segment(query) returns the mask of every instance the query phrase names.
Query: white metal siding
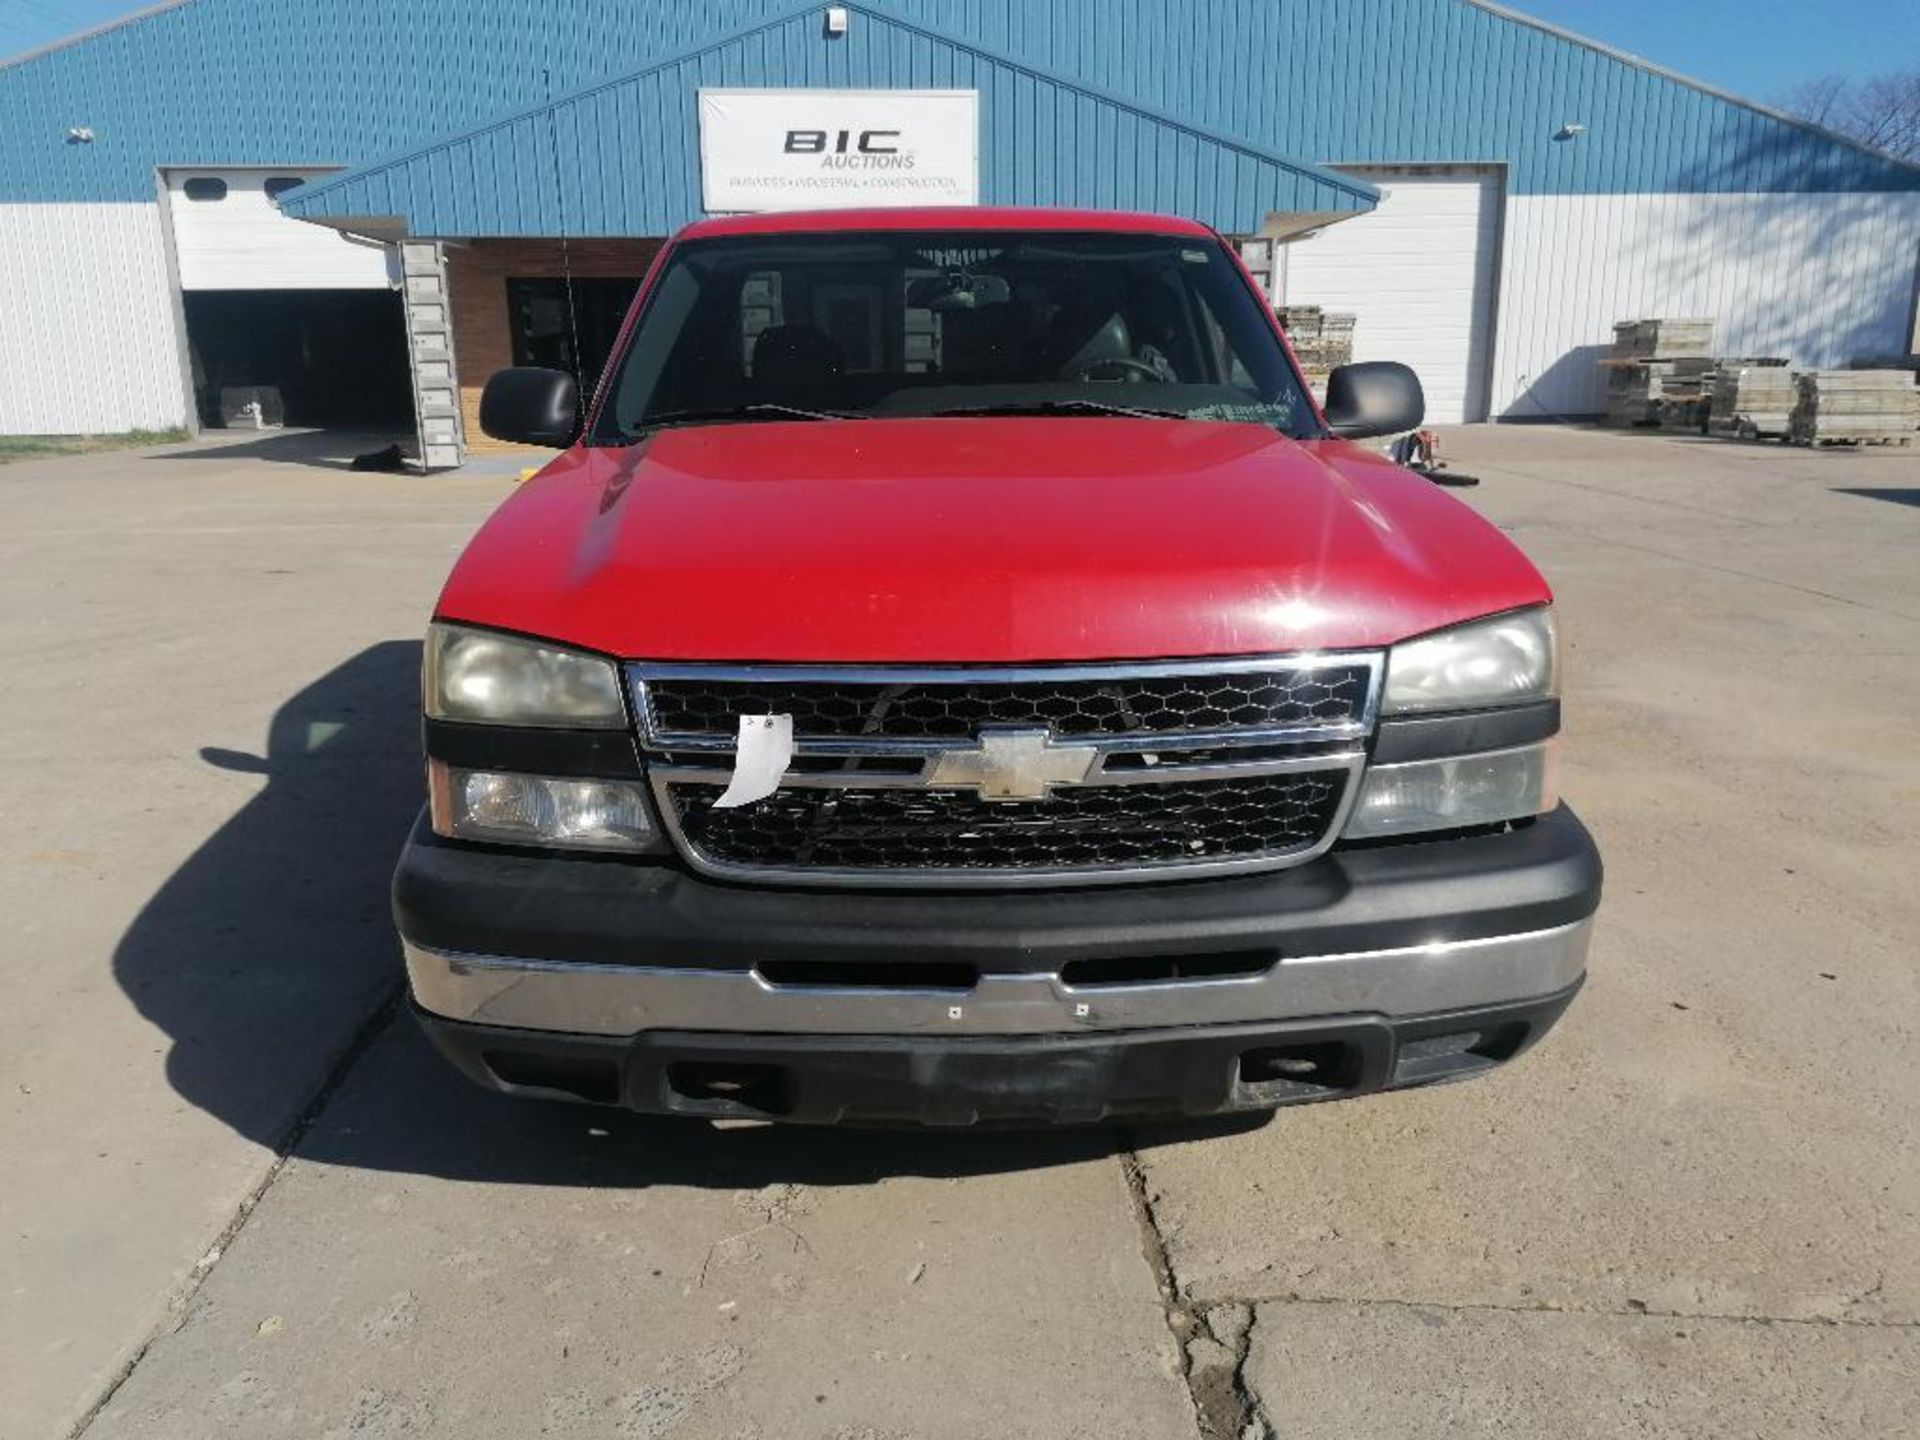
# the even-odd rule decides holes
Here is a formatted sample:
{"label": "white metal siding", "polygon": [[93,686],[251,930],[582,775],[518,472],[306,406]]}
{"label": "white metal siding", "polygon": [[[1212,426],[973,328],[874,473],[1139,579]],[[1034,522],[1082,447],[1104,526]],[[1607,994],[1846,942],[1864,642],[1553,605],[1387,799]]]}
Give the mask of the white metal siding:
{"label": "white metal siding", "polygon": [[183,369],[177,343],[159,205],[153,203],[0,205],[0,434],[110,433],[136,428],[168,428],[187,424]]}
{"label": "white metal siding", "polygon": [[[379,289],[397,285],[398,271],[388,246],[351,238],[331,228],[290,218],[265,194],[265,182],[272,177],[316,178],[331,172],[313,169],[212,167],[168,170],[166,180],[182,289],[192,290]],[[224,181],[228,192],[218,200],[192,200],[183,193],[187,180],[205,177]]]}
{"label": "white metal siding", "polygon": [[1413,367],[1423,383],[1429,420],[1444,423],[1485,419],[1488,405],[1487,376],[1492,344],[1500,185],[1492,173],[1405,174],[1371,169],[1358,172],[1381,188],[1381,201],[1374,213],[1343,221],[1285,247],[1284,291],[1287,304],[1312,304],[1355,315],[1354,359],[1399,360]]}
{"label": "white metal siding", "polygon": [[1493,404],[1495,414],[1517,418],[1590,414],[1604,410],[1604,381],[1594,364],[1610,346],[1614,320],[1647,316],[1711,316],[1717,320],[1715,350],[1722,355],[1783,355],[1799,366],[1842,366],[1855,359],[1907,352],[1920,256],[1920,193],[1847,194],[1687,194],[1514,197],[1507,206]]}

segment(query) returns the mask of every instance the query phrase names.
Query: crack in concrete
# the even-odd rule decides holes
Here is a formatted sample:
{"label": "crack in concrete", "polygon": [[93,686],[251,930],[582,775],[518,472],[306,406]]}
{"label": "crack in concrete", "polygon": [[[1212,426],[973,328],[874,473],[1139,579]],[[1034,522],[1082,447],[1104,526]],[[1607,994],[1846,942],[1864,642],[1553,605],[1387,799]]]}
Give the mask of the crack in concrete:
{"label": "crack in concrete", "polygon": [[217,1264],[223,1258],[303,1140],[360,1059],[399,1012],[405,987],[397,978],[381,994],[376,1005],[355,1030],[327,1070],[316,1089],[274,1146],[274,1158],[256,1184],[245,1194],[188,1277],[167,1298],[168,1319],[154,1329],[104,1385],[100,1394],[66,1434],[66,1440],[80,1440],[160,1340],[183,1325],[189,1305]]}
{"label": "crack in concrete", "polygon": [[1188,1306],[1199,1332],[1188,1346],[1189,1389],[1201,1419],[1202,1435],[1228,1440],[1273,1440],[1276,1432],[1259,1399],[1244,1375],[1257,1314],[1251,1305],[1231,1302],[1200,1307]]}
{"label": "crack in concrete", "polygon": [[1491,1313],[1587,1316],[1714,1323],[1892,1330],[1920,1330],[1920,1320],[1875,1320],[1844,1317],[1750,1315],[1727,1313],[1655,1309],[1631,1302],[1623,1308],[1556,1305],[1541,1303],[1454,1302],[1374,1296],[1312,1296],[1286,1292],[1258,1294],[1230,1294],[1195,1303],[1195,1309],[1211,1310],[1226,1306],[1295,1305],[1339,1305],[1391,1307],[1444,1311],[1450,1313]]}
{"label": "crack in concrete", "polygon": [[1252,1305],[1235,1301],[1195,1303],[1182,1297],[1173,1272],[1164,1237],[1135,1147],[1119,1156],[1138,1226],[1143,1257],[1153,1274],[1169,1330],[1175,1342],[1181,1380],[1186,1389],[1201,1440],[1275,1440],[1276,1431],[1246,1381],[1244,1371],[1256,1319]]}
{"label": "crack in concrete", "polygon": [[[1392,1297],[1306,1296],[1295,1293],[1229,1294],[1197,1300],[1183,1293],[1176,1277],[1162,1224],[1135,1143],[1118,1154],[1139,1232],[1142,1254],[1154,1278],[1178,1359],[1178,1373],[1190,1402],[1200,1440],[1279,1440],[1280,1433],[1245,1374],[1261,1304],[1378,1306],[1457,1313],[1494,1313],[1613,1317],[1670,1322],[1899,1330],[1920,1330],[1920,1321],[1879,1321],[1845,1317],[1759,1316],[1655,1309],[1632,1300],[1623,1308],[1410,1300]],[[1859,1304],[1881,1290],[1885,1277],[1850,1304]]]}

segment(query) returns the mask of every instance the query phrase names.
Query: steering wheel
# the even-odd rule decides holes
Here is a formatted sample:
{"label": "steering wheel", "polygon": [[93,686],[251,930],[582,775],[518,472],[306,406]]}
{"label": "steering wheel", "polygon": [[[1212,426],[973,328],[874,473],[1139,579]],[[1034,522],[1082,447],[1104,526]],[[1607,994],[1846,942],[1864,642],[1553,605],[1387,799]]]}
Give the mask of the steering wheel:
{"label": "steering wheel", "polygon": [[[1162,381],[1165,377],[1157,367],[1145,361],[1129,357],[1112,357],[1095,361],[1081,368],[1073,378],[1080,381],[1122,380],[1156,382]],[[1117,375],[1100,375],[1095,372],[1103,370],[1118,370],[1124,373]]]}

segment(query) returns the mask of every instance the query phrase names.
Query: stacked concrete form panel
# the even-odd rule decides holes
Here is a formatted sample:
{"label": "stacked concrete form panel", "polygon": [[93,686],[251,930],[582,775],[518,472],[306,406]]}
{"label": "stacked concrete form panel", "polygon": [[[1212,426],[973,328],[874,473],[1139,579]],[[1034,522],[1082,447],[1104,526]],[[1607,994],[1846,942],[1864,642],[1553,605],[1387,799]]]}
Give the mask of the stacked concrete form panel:
{"label": "stacked concrete form panel", "polygon": [[1355,315],[1326,312],[1316,304],[1281,306],[1277,313],[1310,387],[1316,395],[1323,395],[1327,377],[1332,369],[1350,363],[1353,357],[1353,337],[1356,320]]}
{"label": "stacked concrete form panel", "polygon": [[1712,379],[1708,429],[1711,434],[1743,438],[1781,438],[1787,434],[1791,415],[1798,398],[1795,374],[1780,360],[1721,361]]}
{"label": "stacked concrete form panel", "polygon": [[1790,420],[1790,437],[1795,443],[1816,445],[1846,442],[1908,444],[1920,426],[1920,389],[1916,389],[1914,375],[1906,370],[1881,369],[1873,370],[1822,370],[1801,375],[1798,380],[1798,399]]}
{"label": "stacked concrete form panel", "polygon": [[1698,431],[1706,429],[1709,384],[1716,362],[1711,358],[1715,322],[1710,318],[1644,318],[1616,322],[1611,352],[1600,364],[1608,379],[1607,423],[1618,426],[1660,425],[1668,429]]}

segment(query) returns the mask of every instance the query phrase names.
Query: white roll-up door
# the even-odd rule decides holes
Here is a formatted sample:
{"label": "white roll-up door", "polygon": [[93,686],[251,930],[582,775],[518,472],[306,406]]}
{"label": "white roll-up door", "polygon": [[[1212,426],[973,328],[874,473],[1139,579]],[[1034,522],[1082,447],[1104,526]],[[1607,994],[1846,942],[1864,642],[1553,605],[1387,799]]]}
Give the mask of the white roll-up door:
{"label": "white roll-up door", "polygon": [[1380,187],[1382,200],[1373,212],[1347,220],[1283,247],[1284,303],[1319,305],[1328,311],[1355,315],[1354,360],[1399,360],[1415,368],[1423,384],[1430,423],[1485,420],[1488,412],[1501,190],[1496,173],[1457,170],[1415,172],[1368,168],[1352,172]]}
{"label": "white roll-up door", "polygon": [[296,220],[282,213],[275,201],[276,193],[329,172],[298,168],[206,167],[166,171],[167,199],[182,290],[320,290],[393,288],[398,282],[398,268],[389,246],[349,236],[322,225]]}

